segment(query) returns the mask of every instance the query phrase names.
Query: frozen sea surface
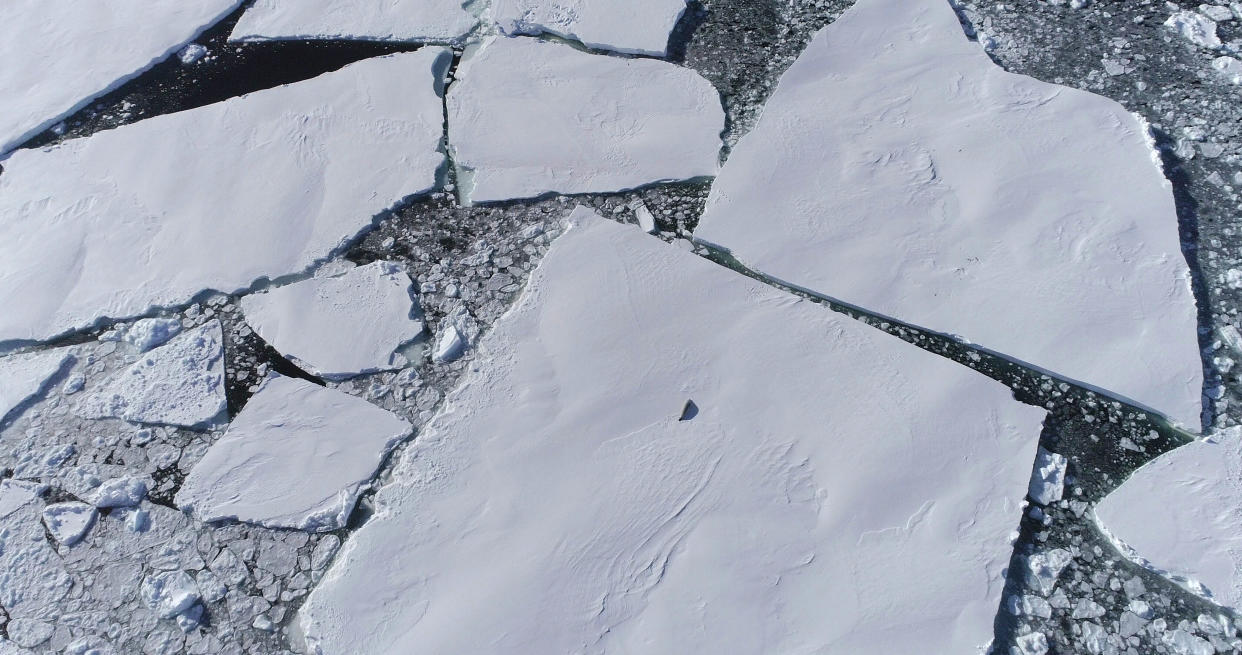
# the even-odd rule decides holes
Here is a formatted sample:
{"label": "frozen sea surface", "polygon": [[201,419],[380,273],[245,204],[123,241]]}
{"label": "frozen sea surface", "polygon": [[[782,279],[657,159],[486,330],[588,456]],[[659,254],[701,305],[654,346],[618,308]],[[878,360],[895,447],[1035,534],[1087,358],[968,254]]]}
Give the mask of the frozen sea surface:
{"label": "frozen sea surface", "polygon": [[130,0],[6,0],[0,4],[0,112],[0,154],[10,150],[98,96],[174,53],[185,43],[236,8],[243,0],[148,0],[140,3]]}
{"label": "frozen sea surface", "polygon": [[447,97],[449,137],[464,200],[483,202],[536,197],[554,192],[566,194],[619,191],[658,182],[715,175],[725,118],[718,93],[708,81],[691,70],[660,61],[589,54],[565,45],[528,38],[494,37],[466,52]]}
{"label": "frozen sea surface", "polygon": [[0,358],[0,423],[4,420],[8,414],[31,398],[47,385],[50,380],[72,360],[71,349],[57,349],[55,350],[18,354]]}
{"label": "frozen sea surface", "polygon": [[[303,630],[324,654],[644,652],[649,653],[972,653],[989,642],[1044,411],[1015,402],[1006,388],[974,372],[812,303],[804,302],[580,208],[530,280],[522,300],[481,341],[475,367],[397,464],[391,481],[375,497],[376,513],[350,540],[300,613]],[[699,413],[681,422],[688,399]]]}
{"label": "frozen sea surface", "polygon": [[230,35],[230,40],[307,39],[364,39],[445,43],[458,41],[473,29],[478,21],[477,17],[465,9],[463,0],[258,0],[244,14]]}
{"label": "frozen sea surface", "polygon": [[501,32],[510,35],[547,33],[578,41],[589,47],[626,53],[665,56],[670,34],[686,8],[686,0],[494,0],[491,5],[491,14]]}
{"label": "frozen sea surface", "polygon": [[694,237],[726,249],[754,270],[879,314],[963,337],[986,348],[1156,410],[1192,430],[1200,426],[1202,369],[1188,266],[1181,251],[1173,196],[1148,144],[1146,126],[1118,104],[1103,97],[1005,72],[965,37],[951,5],[943,0],[862,0],[816,36],[779,83],[755,130],[741,140],[717,179]]}
{"label": "frozen sea surface", "polygon": [[197,109],[157,117],[43,150],[14,152],[0,178],[0,307],[0,341],[42,339],[90,326],[104,318],[123,318],[186,302],[208,288],[232,293],[262,280],[301,272],[369,227],[375,215],[408,196],[430,190],[441,162],[443,110],[437,91],[448,54],[440,48],[362,61],[311,80],[248,95]]}
{"label": "frozen sea surface", "polygon": [[272,527],[319,531],[334,530],[344,527],[362,489],[377,470],[382,459],[398,440],[408,435],[412,427],[400,417],[353,396],[294,378],[277,377],[267,380],[230,425],[228,430],[193,468],[176,497],[177,505],[203,521],[234,519]]}

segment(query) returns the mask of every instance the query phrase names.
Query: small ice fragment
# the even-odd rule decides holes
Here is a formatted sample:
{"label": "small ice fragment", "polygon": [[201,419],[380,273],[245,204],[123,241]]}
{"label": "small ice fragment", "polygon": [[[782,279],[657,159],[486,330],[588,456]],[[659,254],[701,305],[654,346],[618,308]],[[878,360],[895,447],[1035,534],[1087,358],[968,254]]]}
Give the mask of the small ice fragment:
{"label": "small ice fragment", "polygon": [[1242,60],[1228,56],[1222,56],[1214,59],[1212,63],[1213,68],[1220,73],[1234,85],[1242,85]]}
{"label": "small ice fragment", "polygon": [[1074,557],[1066,550],[1057,548],[1052,550],[1039,552],[1027,557],[1027,569],[1025,573],[1026,582],[1040,593],[1046,596],[1055,588],[1057,580],[1061,572]]}
{"label": "small ice fragment", "polygon": [[1046,450],[1040,447],[1037,453],[1033,472],[1029,485],[1029,494],[1032,499],[1042,505],[1047,505],[1062,498],[1067,461],[1064,456]]}
{"label": "small ice fragment", "polygon": [[655,234],[658,230],[654,216],[647,206],[642,201],[638,201],[633,204],[633,209],[639,225],[642,230],[650,234]]}
{"label": "small ice fragment", "polygon": [[101,509],[137,506],[146,496],[148,488],[145,480],[134,477],[120,477],[104,481],[96,490],[93,501],[96,507]]}
{"label": "small ice fragment", "polygon": [[182,324],[178,318],[149,318],[137,321],[125,329],[122,340],[137,348],[141,352],[145,352],[162,345],[181,332]]}
{"label": "small ice fragment", "polygon": [[47,505],[42,512],[43,521],[52,535],[61,545],[72,546],[82,539],[94,523],[96,516],[96,510],[93,506],[79,502],[65,502]]}
{"label": "small ice fragment", "polygon": [[171,618],[189,609],[199,601],[199,591],[194,581],[185,571],[178,570],[154,573],[145,578],[140,586],[140,595],[145,604],[163,618]]}
{"label": "small ice fragment", "polygon": [[1217,26],[1215,21],[1204,15],[1193,11],[1183,10],[1173,14],[1163,25],[1175,31],[1185,39],[1201,47],[1212,49],[1219,48],[1222,44],[1217,34]]}
{"label": "small ice fragment", "polygon": [[1033,632],[1028,634],[1017,637],[1015,641],[1017,651],[1017,655],[1044,655],[1048,652],[1049,646],[1046,638],[1044,634],[1040,632]]}
{"label": "small ice fragment", "polygon": [[433,356],[434,361],[441,363],[445,363],[450,362],[458,358],[464,353],[465,345],[463,338],[456,326],[450,325],[443,330],[438,338],[435,350]]}
{"label": "small ice fragment", "polygon": [[183,65],[191,65],[201,60],[207,55],[208,51],[206,47],[200,44],[195,43],[191,43],[182,48],[177,55]]}
{"label": "small ice fragment", "polygon": [[1198,8],[1200,12],[1210,19],[1218,23],[1233,20],[1234,16],[1229,7],[1205,4],[1200,4]]}

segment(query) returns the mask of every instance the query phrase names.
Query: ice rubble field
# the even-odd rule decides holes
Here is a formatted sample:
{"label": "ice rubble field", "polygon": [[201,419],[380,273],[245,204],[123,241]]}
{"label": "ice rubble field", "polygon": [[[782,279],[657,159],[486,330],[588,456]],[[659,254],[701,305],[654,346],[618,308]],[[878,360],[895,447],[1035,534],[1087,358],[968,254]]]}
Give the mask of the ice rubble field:
{"label": "ice rubble field", "polygon": [[[496,0],[486,7],[434,0],[257,0],[240,14],[228,40],[357,39],[432,44],[203,107],[150,118],[44,148],[12,150],[0,165],[0,447],[34,443],[12,467],[0,460],[0,654],[149,652],[494,653],[983,653],[998,635],[998,613],[1049,615],[1070,584],[1059,577],[1073,556],[1061,548],[1011,560],[1020,523],[1079,493],[1066,456],[1045,448],[1040,434],[1051,412],[985,375],[885,332],[891,321],[960,337],[976,351],[1097,391],[1197,431],[1204,379],[1191,274],[1179,242],[1177,209],[1145,122],[1107,98],[1003,71],[969,38],[946,0],[862,0],[816,34],[777,85],[753,130],[726,152],[726,98],[699,72],[664,58],[684,1]],[[40,5],[18,0],[0,9],[1,90],[1,153],[180,48],[240,3]],[[1230,610],[1241,607],[1238,431],[1222,432],[1156,458],[1099,505],[1095,518],[1121,552]],[[532,223],[520,240],[552,244],[536,268],[503,278],[517,298],[500,319],[479,325],[467,289],[422,280],[410,270],[419,255],[385,242],[388,258],[357,263],[350,248],[390,211],[419,196],[522,208],[560,197],[550,231]],[[616,197],[669,182],[711,185],[694,234],[637,200],[603,216],[563,196]],[[1159,635],[1161,652],[1207,654],[1242,649],[1228,616]],[[1222,48],[1211,11],[1175,13],[1163,28],[1203,48]],[[1075,624],[1086,653],[1126,653],[1099,623]],[[1050,653],[1050,635],[1029,630],[1001,645],[1020,655]],[[273,368],[238,365],[245,343],[270,350]],[[483,237],[463,260],[482,267],[501,258]],[[1100,619],[1106,609],[1082,598],[1073,618]],[[821,303],[837,300],[876,317],[863,322]],[[1154,616],[1135,600],[1116,628]],[[81,466],[87,449],[125,451]],[[430,381],[455,383],[446,398],[428,392]],[[1035,595],[1007,595],[1020,579]],[[431,294],[458,299],[447,311]]]}

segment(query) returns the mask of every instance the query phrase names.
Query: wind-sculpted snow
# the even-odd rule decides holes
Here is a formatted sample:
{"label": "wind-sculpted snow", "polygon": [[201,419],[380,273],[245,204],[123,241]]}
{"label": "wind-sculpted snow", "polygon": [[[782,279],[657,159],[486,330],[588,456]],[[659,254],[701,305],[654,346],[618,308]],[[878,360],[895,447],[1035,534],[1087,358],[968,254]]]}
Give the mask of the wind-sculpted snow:
{"label": "wind-sculpted snow", "polygon": [[230,36],[230,40],[309,39],[365,39],[445,43],[458,41],[471,31],[479,19],[465,9],[461,0],[258,0],[242,16]]}
{"label": "wind-sculpted snow", "polygon": [[687,7],[684,0],[495,0],[491,3],[491,14],[501,32],[510,35],[524,34],[535,35],[547,33],[578,41],[589,47],[626,53],[665,56],[670,34]]}
{"label": "wind-sculpted snow", "polygon": [[316,531],[334,530],[345,526],[364,484],[371,479],[388,450],[409,433],[412,426],[399,417],[353,396],[294,378],[278,377],[267,380],[221,437],[191,471],[176,497],[177,505],[203,521],[234,519],[268,526]]}
{"label": "wind-sculpted snow", "polygon": [[0,308],[0,341],[42,339],[94,325],[99,319],[137,316],[155,307],[185,303],[208,288],[232,293],[262,280],[301,272],[370,227],[374,215],[408,196],[430,190],[441,162],[442,104],[436,90],[448,51],[433,48],[356,63],[318,78],[179,113],[160,116],[47,149],[14,153],[0,178]]}
{"label": "wind-sculpted snow", "polygon": [[0,155],[11,149],[93,99],[162,60],[241,4],[242,0],[148,0],[141,2],[130,0],[6,0],[0,4],[0,116]]}
{"label": "wind-sculpted snow", "polygon": [[401,368],[407,361],[395,352],[397,348],[419,336],[425,330],[421,315],[411,298],[412,282],[408,274],[389,262],[375,262],[332,277],[316,277],[242,299],[241,303],[248,324],[269,344],[313,374],[334,379],[346,378],[362,373]]}
{"label": "wind-sculpted snow", "polygon": [[750,268],[879,314],[962,337],[1007,356],[1155,409],[1187,427],[1199,427],[1202,374],[1189,272],[1181,251],[1173,197],[1148,145],[1145,125],[1110,99],[1004,72],[964,36],[952,7],[943,0],[862,0],[817,36],[781,80],[754,131],[741,140],[716,181],[695,237],[727,249]]}
{"label": "wind-sculpted snow", "polygon": [[1204,586],[1215,602],[1237,609],[1242,609],[1242,540],[1242,437],[1242,429],[1235,427],[1175,449],[1146,464],[1097,506],[1096,515],[1102,527],[1116,539],[1123,550],[1201,592]]}
{"label": "wind-sculpted snow", "polygon": [[989,641],[1044,412],[1015,402],[1003,385],[815,304],[794,298],[580,208],[530,280],[523,299],[482,338],[474,368],[396,465],[393,480],[376,495],[376,515],[346,543],[333,567],[300,611],[304,633],[323,654],[496,653],[972,653]]}
{"label": "wind-sculpted snow", "polygon": [[475,203],[534,197],[554,192],[568,194],[619,191],[659,182],[715,175],[725,118],[717,90],[694,71],[651,59],[626,59],[585,53],[568,46],[534,39],[501,37],[489,39],[465,55],[447,97],[449,139],[462,186],[462,197]]}

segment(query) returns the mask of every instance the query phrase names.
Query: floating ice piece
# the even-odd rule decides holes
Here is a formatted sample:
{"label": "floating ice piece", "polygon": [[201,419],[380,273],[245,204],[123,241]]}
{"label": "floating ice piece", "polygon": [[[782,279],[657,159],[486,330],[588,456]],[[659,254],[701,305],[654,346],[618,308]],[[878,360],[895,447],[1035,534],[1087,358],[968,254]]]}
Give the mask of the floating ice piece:
{"label": "floating ice piece", "polygon": [[1210,18],[1202,14],[1192,11],[1183,10],[1175,13],[1164,23],[1165,27],[1173,30],[1190,42],[1201,47],[1212,49],[1219,48],[1222,44],[1217,34],[1217,23]]}
{"label": "floating ice piece", "polygon": [[140,594],[145,604],[163,618],[171,618],[188,610],[199,601],[199,590],[193,579],[184,571],[176,571],[164,571],[153,574],[144,579],[140,587]]}
{"label": "floating ice piece", "polygon": [[311,373],[331,379],[341,379],[362,373],[401,368],[407,363],[395,350],[421,334],[425,328],[420,313],[411,298],[413,284],[407,273],[390,262],[377,262],[352,269],[334,277],[317,277],[243,298],[241,304],[247,323],[269,344]]}
{"label": "floating ice piece", "polygon": [[434,362],[443,363],[450,362],[459,358],[465,351],[465,342],[460,332],[454,325],[449,325],[440,332],[433,355]]}
{"label": "floating ice piece", "polygon": [[45,537],[45,529],[40,517],[43,506],[37,498],[38,486],[9,479],[0,481],[0,603],[10,621],[29,618],[46,619],[49,610],[64,598],[74,584],[60,558]]}
{"label": "floating ice piece", "polygon": [[1111,99],[1005,72],[964,36],[952,6],[943,0],[862,0],[817,35],[779,83],[755,130],[740,141],[714,184],[695,238],[727,249],[747,266],[786,283],[815,291],[878,314],[962,337],[1006,356],[1160,411],[1189,428],[1199,427],[1202,378],[1195,303],[1180,242],[1173,197],[1147,143],[1147,127]]}
{"label": "floating ice piece", "polygon": [[656,233],[658,230],[655,218],[649,208],[640,200],[633,204],[632,207],[639,225],[642,230],[647,233],[652,234]]}
{"label": "floating ice piece", "polygon": [[667,52],[670,34],[686,8],[686,0],[493,0],[491,14],[501,32],[510,35],[535,35],[547,33],[578,41],[591,48],[637,54],[664,56]]}
{"label": "floating ice piece", "polygon": [[142,352],[148,351],[165,343],[170,339],[180,333],[182,326],[181,320],[174,318],[150,318],[137,321],[125,330],[122,340],[132,345]]}
{"label": "floating ice piece", "polygon": [[498,37],[487,40],[464,57],[447,97],[449,134],[464,199],[481,202],[534,197],[554,192],[567,194],[618,191],[664,181],[715,175],[725,119],[717,91],[695,71],[659,61],[591,55],[565,45],[531,39]]}
{"label": "floating ice piece", "polygon": [[1073,557],[1068,551],[1059,548],[1033,554],[1027,557],[1027,568],[1025,575],[1026,582],[1035,590],[1046,596],[1052,592],[1063,569],[1072,561]]}
{"label": "floating ice piece", "polygon": [[48,505],[44,509],[42,515],[43,521],[54,538],[62,545],[71,546],[81,540],[93,525],[97,514],[95,507],[81,502],[65,502]]}
{"label": "floating ice piece", "polygon": [[232,422],[226,433],[191,471],[175,498],[178,506],[203,521],[234,519],[271,527],[323,531],[344,527],[364,485],[371,479],[386,453],[412,430],[410,425],[399,417],[353,396],[293,378],[278,377],[267,380]]}
{"label": "floating ice piece", "polygon": [[13,411],[44,389],[55,375],[61,372],[73,359],[69,348],[12,355],[0,358],[0,422]]}
{"label": "floating ice piece", "polygon": [[0,176],[0,308],[0,340],[43,339],[92,325],[104,317],[123,318],[188,301],[207,288],[232,293],[258,281],[301,272],[369,227],[374,215],[407,196],[431,189],[440,163],[443,114],[437,91],[447,50],[428,47],[417,52],[361,61],[318,78],[124,126],[45,150],[15,152]]}
{"label": "floating ice piece", "polygon": [[1242,610],[1242,572],[1235,563],[1242,561],[1242,479],[1242,428],[1231,428],[1210,438],[1190,443],[1160,456],[1143,466],[1096,507],[1097,521],[1118,543],[1122,551],[1181,582],[1193,591],[1204,585],[1217,603]]}
{"label": "floating ice piece", "polygon": [[105,481],[96,490],[93,501],[96,507],[103,509],[137,507],[146,496],[148,489],[146,481],[140,478],[130,477],[120,477]]}
{"label": "floating ice piece", "polygon": [[186,42],[239,6],[242,0],[150,0],[136,3],[130,0],[6,0],[0,4],[0,94],[0,154],[10,150],[77,109],[177,51]]}
{"label": "floating ice piece", "polygon": [[85,399],[76,410],[79,415],[90,418],[121,418],[131,422],[196,427],[209,425],[224,412],[227,406],[225,391],[222,329],[218,320],[213,320],[176,338],[167,344],[145,354],[136,362],[116,375],[104,388]]}
{"label": "floating ice piece", "polygon": [[1041,505],[1045,505],[1062,499],[1067,461],[1065,457],[1059,454],[1048,451],[1039,447],[1028,491],[1030,497]]}
{"label": "floating ice piece", "polygon": [[[518,304],[480,341],[480,362],[395,467],[394,478],[376,496],[377,512],[345,545],[298,618],[312,644],[326,653],[648,653],[972,653],[992,638],[994,620],[1044,412],[1015,402],[1003,385],[815,304],[799,300],[625,227],[577,210],[572,228],[552,246]],[[677,421],[688,397],[700,410],[693,420]]]}
{"label": "floating ice piece", "polygon": [[1015,640],[1017,651],[1017,655],[1045,655],[1048,651],[1049,646],[1045,635],[1040,632],[1033,632],[1017,637]]}
{"label": "floating ice piece", "polygon": [[33,484],[10,479],[0,479],[0,521],[18,509],[38,499],[38,488]]}
{"label": "floating ice piece", "polygon": [[1237,85],[1242,85],[1242,60],[1232,57],[1226,56],[1222,56],[1214,59],[1212,63],[1213,68],[1222,74],[1231,83]]}
{"label": "floating ice piece", "polygon": [[229,37],[230,41],[284,39],[359,39],[446,43],[459,41],[473,29],[479,19],[465,9],[463,0],[258,0],[243,15]]}

